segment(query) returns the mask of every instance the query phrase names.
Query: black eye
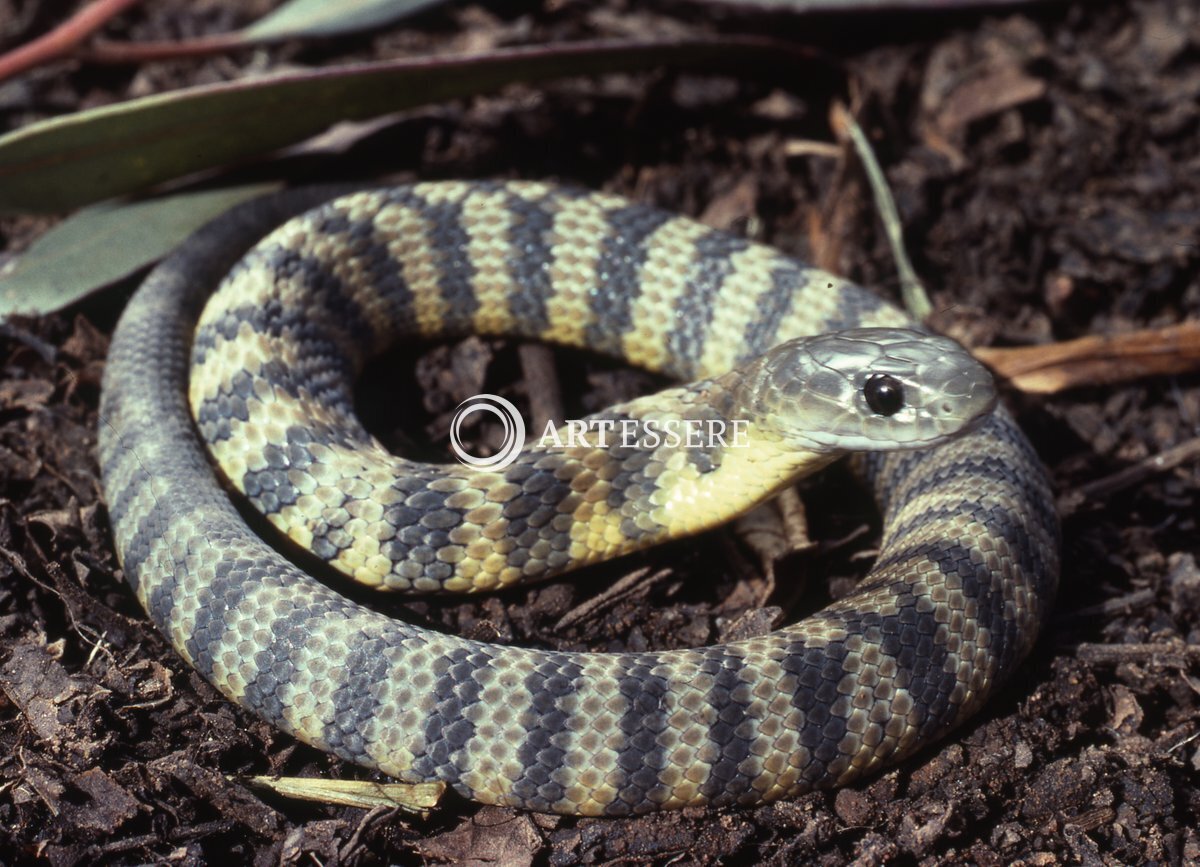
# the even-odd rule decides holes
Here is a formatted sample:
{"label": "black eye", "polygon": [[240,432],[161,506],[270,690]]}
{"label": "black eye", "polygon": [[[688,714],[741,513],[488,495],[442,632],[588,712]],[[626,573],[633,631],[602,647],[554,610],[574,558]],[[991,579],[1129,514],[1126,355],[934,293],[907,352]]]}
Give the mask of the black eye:
{"label": "black eye", "polygon": [[866,381],[863,387],[863,394],[870,409],[876,414],[887,417],[896,414],[904,405],[904,393],[902,384],[892,376],[884,374],[872,374]]}

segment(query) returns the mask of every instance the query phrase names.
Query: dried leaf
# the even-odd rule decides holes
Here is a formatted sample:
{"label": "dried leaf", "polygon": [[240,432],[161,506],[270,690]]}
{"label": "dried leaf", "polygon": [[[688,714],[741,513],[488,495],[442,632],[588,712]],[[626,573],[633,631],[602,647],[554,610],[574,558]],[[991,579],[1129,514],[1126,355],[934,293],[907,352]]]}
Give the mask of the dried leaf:
{"label": "dried leaf", "polygon": [[1047,85],[1044,80],[1029,76],[1016,67],[1005,67],[982,77],[966,82],[951,93],[937,112],[936,123],[943,135],[955,137],[961,136],[964,128],[977,121],[1016,106],[1039,99],[1046,93]]}
{"label": "dried leaf", "polygon": [[484,807],[452,830],[415,843],[416,849],[428,862],[452,864],[462,867],[529,867],[542,845],[542,837],[529,816],[494,807]]}
{"label": "dried leaf", "polygon": [[246,781],[253,785],[270,790],[286,797],[370,809],[378,807],[399,808],[414,812],[422,812],[437,805],[446,788],[443,783],[409,784],[398,783],[384,784],[367,781],[253,776]]}

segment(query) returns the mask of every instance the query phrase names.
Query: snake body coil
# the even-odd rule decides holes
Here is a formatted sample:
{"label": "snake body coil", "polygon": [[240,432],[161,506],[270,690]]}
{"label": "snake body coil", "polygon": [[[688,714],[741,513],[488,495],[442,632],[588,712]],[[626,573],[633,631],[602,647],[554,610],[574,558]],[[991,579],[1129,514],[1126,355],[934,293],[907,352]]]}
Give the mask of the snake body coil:
{"label": "snake body coil", "polygon": [[[828,330],[912,326],[903,315],[872,294],[757,245],[616,197],[529,183],[434,183],[347,196],[286,224],[240,262],[249,244],[329,194],[299,190],[242,206],[198,233],[153,272],[127,309],[114,337],[103,389],[100,459],[118,553],[141,602],[182,655],[228,697],[311,744],[410,782],[442,780],[474,800],[568,813],[617,815],[692,804],[752,803],[843,783],[913,752],[971,715],[1030,649],[1053,596],[1058,576],[1057,523],[1043,471],[1010,416],[998,409],[971,432],[925,450],[870,454],[860,464],[884,512],[884,539],[873,571],[853,593],[791,628],[733,644],[665,653],[588,654],[535,651],[468,641],[388,619],[341,596],[303,572],[249,530],[219,483],[188,414],[189,356],[191,405],[224,473],[286,533],[361,582],[417,591],[485,589],[548,575],[712,524],[784,485],[802,462],[825,463],[834,451],[820,436],[798,443],[781,407],[842,387],[831,372],[848,352],[891,371],[909,394],[921,383],[901,345],[879,351],[854,332],[814,344],[787,341]],[[758,416],[753,449],[585,449],[530,454],[503,471],[424,467],[380,453],[353,417],[348,383],[364,359],[395,335],[430,337],[472,331],[521,335],[592,348],[697,384],[617,407],[615,419]],[[961,397],[975,412],[991,398],[970,374],[940,384],[948,399],[907,404],[909,448],[960,425],[951,405]],[[777,371],[798,355],[819,368],[802,396]],[[894,439],[890,424],[876,420],[853,436],[852,448]],[[229,278],[202,317],[203,304],[227,271]],[[836,428],[845,398],[825,414]],[[323,399],[322,409],[301,409],[308,396]]]}

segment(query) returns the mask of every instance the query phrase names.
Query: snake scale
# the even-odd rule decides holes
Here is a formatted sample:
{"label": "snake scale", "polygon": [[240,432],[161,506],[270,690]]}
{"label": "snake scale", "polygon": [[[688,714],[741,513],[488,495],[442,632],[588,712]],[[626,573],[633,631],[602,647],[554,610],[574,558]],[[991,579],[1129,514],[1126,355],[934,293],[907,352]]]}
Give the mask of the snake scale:
{"label": "snake scale", "polygon": [[[698,649],[614,654],[531,650],[465,640],[385,617],[319,582],[247,527],[196,433],[208,435],[222,473],[293,539],[359,581],[401,590],[475,590],[541,577],[714,523],[787,484],[799,460],[786,457],[781,404],[821,401],[832,426],[859,425],[851,450],[870,448],[877,428],[911,415],[921,373],[895,367],[908,350],[877,347],[886,333],[842,330],[917,327],[877,296],[762,246],[614,196],[531,182],[436,182],[330,198],[330,190],[291,190],[239,206],[197,233],[153,271],[128,306],[114,336],[103,384],[99,446],[104,492],[124,573],[148,613],[180,653],[227,697],[310,744],[409,782],[442,781],[475,801],[571,814],[619,815],[692,805],[750,804],[842,784],[912,753],[972,715],[1029,651],[1057,590],[1058,521],[1042,467],[1007,411],[997,407],[959,437],[921,432],[906,450],[862,453],[855,463],[883,510],[884,535],[874,568],[853,592],[795,625],[749,640]],[[695,384],[617,406],[608,417],[645,420],[669,404],[676,415],[760,413],[751,448],[661,451],[620,447],[534,453],[499,471],[420,465],[383,454],[353,416],[350,380],[385,340],[443,337],[472,332],[515,335],[586,347]],[[889,369],[888,378],[845,394],[845,364]],[[960,399],[984,380],[954,373],[939,383]],[[784,369],[799,359],[818,368],[798,386]],[[833,456],[815,435],[806,461],[823,465]],[[710,511],[685,528],[676,525],[700,504]],[[772,395],[765,411],[747,382]],[[839,334],[814,342],[793,339],[828,330]]]}

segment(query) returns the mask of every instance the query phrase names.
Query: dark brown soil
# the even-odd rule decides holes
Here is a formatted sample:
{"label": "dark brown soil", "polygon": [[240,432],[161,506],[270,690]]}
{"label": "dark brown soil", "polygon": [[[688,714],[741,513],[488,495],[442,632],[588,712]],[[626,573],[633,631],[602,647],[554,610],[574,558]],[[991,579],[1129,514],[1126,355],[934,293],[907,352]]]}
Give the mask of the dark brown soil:
{"label": "dark brown soil", "polygon": [[[480,807],[449,798],[431,817],[307,804],[260,793],[232,777],[249,773],[369,779],[370,775],[290,740],[225,701],[185,665],[145,619],[114,562],[93,454],[106,339],[130,287],[125,285],[64,314],[10,322],[0,336],[0,862],[387,864],[809,863],[1200,864],[1200,573],[1196,561],[1200,464],[1195,459],[1112,490],[1087,485],[1200,435],[1200,375],[1154,379],[1043,396],[1006,395],[1056,481],[1064,514],[1065,569],[1056,613],[1025,667],[974,722],[909,762],[856,786],[753,809],[697,810],[630,820],[576,820]],[[443,7],[383,35],[130,69],[58,64],[0,88],[0,122],[10,129],[41,117],[287,63],[315,64],[559,40],[750,32],[815,46],[846,64],[740,78],[666,73],[575,80],[417,111],[339,154],[289,159],[283,166],[296,181],[354,176],[552,178],[619,192],[774,243],[889,293],[898,283],[860,168],[806,147],[829,139],[831,100],[851,99],[891,180],[916,266],[932,289],[939,327],[973,345],[1022,345],[1173,323],[1200,316],[1200,12],[1189,2],[1046,3],[990,12],[807,18],[740,16],[702,3],[652,7],[602,0],[521,12],[518,4]],[[772,618],[742,616],[773,604],[794,620],[861,575],[870,535],[783,559],[773,588],[743,543],[727,531],[592,570],[573,579],[462,604],[414,603],[397,609],[461,634],[534,646],[615,650],[699,645]],[[447,409],[485,385],[523,401],[538,364],[522,368],[514,344],[476,341],[405,356],[378,370],[365,393],[421,412],[373,416],[376,429],[444,450]],[[138,40],[211,32],[237,24],[253,5],[176,2],[140,5],[109,32]],[[568,412],[595,408],[648,380],[577,355],[557,353]],[[853,536],[866,521],[862,497],[842,495],[844,474],[809,487],[806,497],[847,502],[838,518],[814,509],[813,525],[825,541]],[[32,16],[0,1],[10,46],[61,17],[63,3]],[[47,222],[6,219],[0,257],[20,251]],[[604,605],[579,608],[608,591]]]}

